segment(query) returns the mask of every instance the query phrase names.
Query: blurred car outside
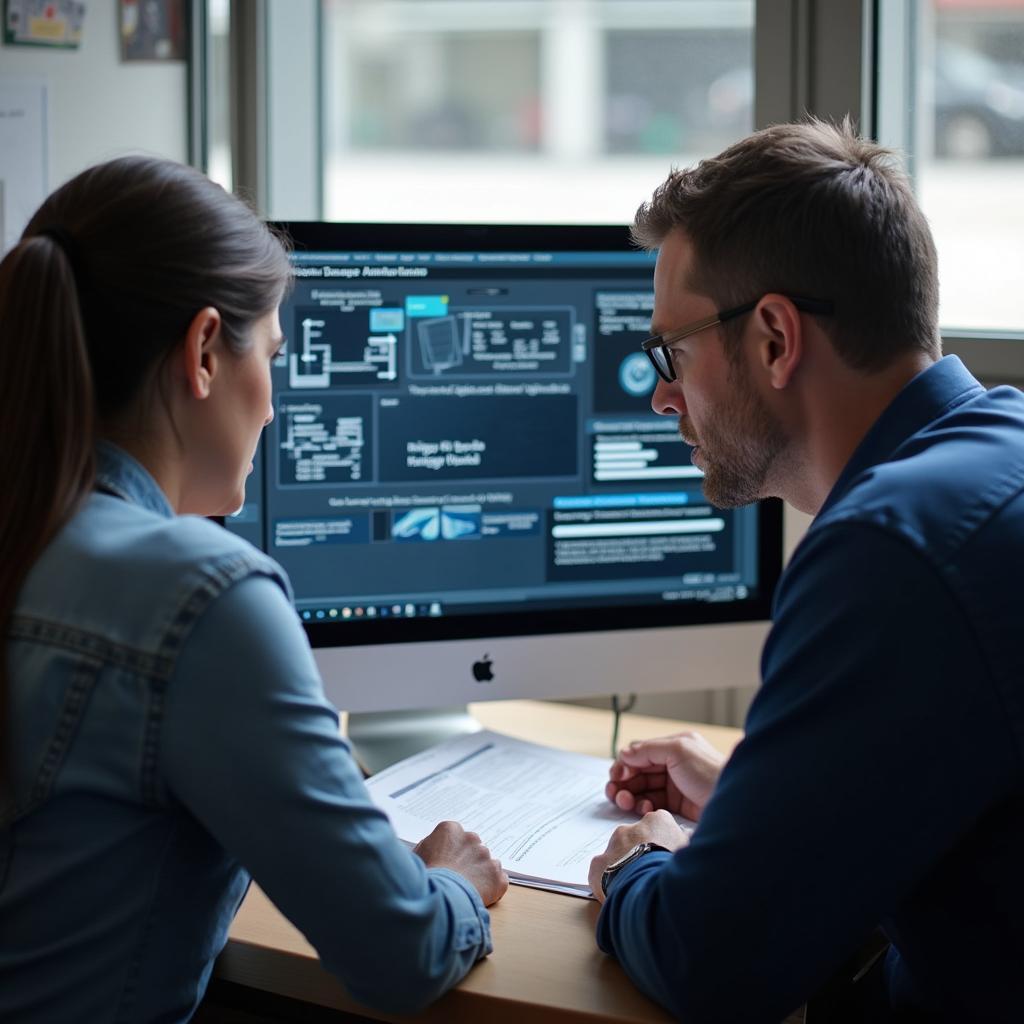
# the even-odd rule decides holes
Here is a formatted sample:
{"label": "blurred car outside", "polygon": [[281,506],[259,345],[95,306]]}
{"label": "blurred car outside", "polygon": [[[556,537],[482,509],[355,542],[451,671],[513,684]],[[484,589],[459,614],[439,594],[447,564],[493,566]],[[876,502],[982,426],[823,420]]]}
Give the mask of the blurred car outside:
{"label": "blurred car outside", "polygon": [[[924,76],[931,76],[934,83],[934,147],[936,157],[965,160],[1024,155],[1024,64],[997,60],[976,50],[956,43],[939,40],[936,45],[933,66],[921,69]],[[748,65],[730,69],[713,79],[690,106],[703,108],[705,118],[727,131],[736,129],[751,119],[754,96],[753,71]]]}
{"label": "blurred car outside", "polygon": [[937,156],[958,159],[980,159],[1024,154],[1024,65],[996,60],[978,51],[947,41],[939,41],[936,45],[934,69],[935,151]]}

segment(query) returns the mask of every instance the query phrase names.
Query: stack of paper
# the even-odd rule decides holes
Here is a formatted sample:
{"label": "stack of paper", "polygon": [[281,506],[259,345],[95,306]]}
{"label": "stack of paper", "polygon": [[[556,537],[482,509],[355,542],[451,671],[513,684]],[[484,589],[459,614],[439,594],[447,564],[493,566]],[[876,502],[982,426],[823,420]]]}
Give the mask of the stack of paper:
{"label": "stack of paper", "polygon": [[[456,820],[468,831],[477,832],[514,882],[586,897],[592,895],[587,878],[591,859],[605,849],[610,836],[617,825],[638,820],[635,814],[618,810],[603,794],[611,761],[559,750],[486,731],[457,737],[405,760],[373,776],[367,783],[374,801],[386,812],[401,840],[415,845],[442,820]],[[695,823],[679,819],[682,828],[690,831]]]}

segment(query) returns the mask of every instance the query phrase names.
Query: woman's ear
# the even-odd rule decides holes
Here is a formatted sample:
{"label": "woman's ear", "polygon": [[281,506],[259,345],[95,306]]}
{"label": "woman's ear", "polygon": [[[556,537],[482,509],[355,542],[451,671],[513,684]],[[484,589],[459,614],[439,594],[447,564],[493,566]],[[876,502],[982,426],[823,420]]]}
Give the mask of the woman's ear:
{"label": "woman's ear", "polygon": [[187,329],[183,345],[183,364],[188,391],[193,398],[200,400],[207,398],[219,367],[219,345],[222,323],[219,311],[213,307],[205,307],[195,314]]}

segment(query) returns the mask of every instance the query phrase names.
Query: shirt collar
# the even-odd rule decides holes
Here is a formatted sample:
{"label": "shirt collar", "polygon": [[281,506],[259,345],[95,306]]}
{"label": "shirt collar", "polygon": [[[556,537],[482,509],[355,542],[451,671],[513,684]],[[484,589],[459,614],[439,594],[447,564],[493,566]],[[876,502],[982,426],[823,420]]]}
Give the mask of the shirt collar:
{"label": "shirt collar", "polygon": [[97,445],[97,462],[96,487],[127,501],[145,508],[164,517],[171,518],[175,513],[166,496],[150,473],[134,458],[122,449],[108,441],[100,440]]}
{"label": "shirt collar", "polygon": [[888,460],[900,445],[941,415],[984,389],[955,355],[948,355],[939,360],[913,378],[898,394],[866,434],[847,463],[819,512],[819,517],[840,499],[859,475],[873,466]]}

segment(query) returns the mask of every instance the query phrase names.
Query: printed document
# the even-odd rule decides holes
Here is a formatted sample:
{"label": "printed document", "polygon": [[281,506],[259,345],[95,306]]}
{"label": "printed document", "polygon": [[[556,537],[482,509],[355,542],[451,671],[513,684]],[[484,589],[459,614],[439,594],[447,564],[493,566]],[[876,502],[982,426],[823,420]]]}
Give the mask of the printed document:
{"label": "printed document", "polygon": [[[429,834],[440,821],[453,820],[479,835],[492,854],[500,860],[511,881],[586,897],[591,895],[587,877],[591,859],[604,850],[615,826],[637,820],[637,815],[617,809],[603,794],[611,761],[542,746],[485,730],[452,739],[383,770],[367,781],[372,798],[386,812],[401,840],[413,845]],[[677,818],[684,830],[691,831],[695,823]]]}

